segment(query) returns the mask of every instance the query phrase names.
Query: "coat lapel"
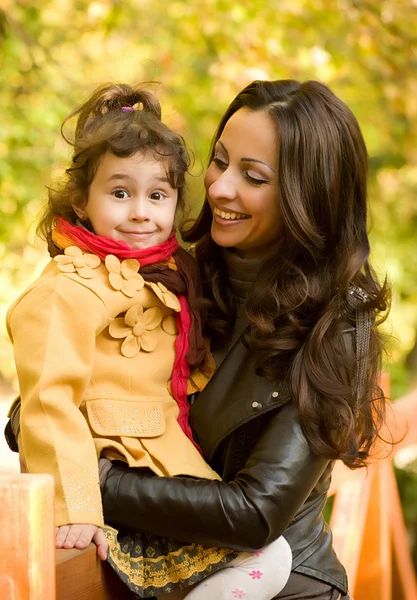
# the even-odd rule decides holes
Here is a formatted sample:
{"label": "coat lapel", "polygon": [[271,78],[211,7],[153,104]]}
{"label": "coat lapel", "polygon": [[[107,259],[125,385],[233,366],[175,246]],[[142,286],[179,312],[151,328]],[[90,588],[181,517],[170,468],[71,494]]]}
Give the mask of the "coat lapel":
{"label": "coat lapel", "polygon": [[244,346],[242,338],[243,328],[239,337],[234,342],[226,354],[218,364],[217,370],[205,389],[200,393],[190,410],[190,422],[207,459],[211,460],[217,447],[223,439],[240,426],[253,418],[287,403],[290,399],[288,387],[284,382],[275,382],[255,374],[255,356]]}

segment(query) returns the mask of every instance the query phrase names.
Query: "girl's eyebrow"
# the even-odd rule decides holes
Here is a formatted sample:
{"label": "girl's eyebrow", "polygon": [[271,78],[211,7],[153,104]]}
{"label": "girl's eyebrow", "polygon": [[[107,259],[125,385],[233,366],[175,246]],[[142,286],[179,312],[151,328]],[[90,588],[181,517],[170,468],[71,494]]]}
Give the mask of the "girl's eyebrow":
{"label": "girl's eyebrow", "polygon": [[[107,182],[109,182],[115,180],[133,180],[133,179],[130,175],[122,173],[115,173],[110,176],[107,180]],[[165,183],[169,183],[169,179],[165,176],[156,176],[152,179]]]}
{"label": "girl's eyebrow", "polygon": [[112,174],[107,180],[109,182],[113,180],[128,180],[132,179],[128,174],[120,173],[114,173],[116,174]]}
{"label": "girl's eyebrow", "polygon": [[[276,170],[271,167],[270,165],[263,161],[255,158],[246,157],[242,157],[239,162],[253,162],[261,164],[265,166],[269,169],[274,173],[276,173]],[[219,140],[217,142],[222,148],[228,156],[228,152],[226,148],[223,143]]]}

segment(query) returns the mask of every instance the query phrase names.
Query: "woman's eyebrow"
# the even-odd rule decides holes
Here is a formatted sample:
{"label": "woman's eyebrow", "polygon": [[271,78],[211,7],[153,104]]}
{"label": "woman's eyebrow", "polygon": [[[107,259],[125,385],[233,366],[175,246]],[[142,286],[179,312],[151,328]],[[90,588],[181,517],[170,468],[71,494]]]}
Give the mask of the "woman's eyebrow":
{"label": "woman's eyebrow", "polygon": [[243,157],[239,160],[242,162],[252,162],[259,163],[265,166],[269,169],[274,173],[276,173],[275,169],[273,169],[270,165],[265,162],[258,159],[247,157]]}
{"label": "woman's eyebrow", "polygon": [[217,143],[217,144],[221,146],[225,153],[228,154],[228,152],[225,146],[221,141],[222,140],[218,140]]}
{"label": "woman's eyebrow", "polygon": [[[273,173],[276,173],[276,170],[271,167],[270,165],[263,161],[255,158],[246,157],[242,157],[239,162],[253,162],[261,164],[265,166],[270,169]],[[228,154],[228,152],[221,140],[216,141],[223,149],[226,154]]]}

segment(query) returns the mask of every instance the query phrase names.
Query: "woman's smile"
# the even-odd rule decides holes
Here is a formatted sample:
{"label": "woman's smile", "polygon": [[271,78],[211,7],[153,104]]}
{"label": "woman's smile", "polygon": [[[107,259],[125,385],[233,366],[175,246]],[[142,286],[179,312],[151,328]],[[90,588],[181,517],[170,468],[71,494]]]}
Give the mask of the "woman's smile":
{"label": "woman's smile", "polygon": [[251,216],[246,214],[232,211],[232,212],[221,209],[214,205],[213,210],[214,220],[218,223],[222,225],[224,221],[228,221],[225,224],[237,223],[243,220],[251,219]]}

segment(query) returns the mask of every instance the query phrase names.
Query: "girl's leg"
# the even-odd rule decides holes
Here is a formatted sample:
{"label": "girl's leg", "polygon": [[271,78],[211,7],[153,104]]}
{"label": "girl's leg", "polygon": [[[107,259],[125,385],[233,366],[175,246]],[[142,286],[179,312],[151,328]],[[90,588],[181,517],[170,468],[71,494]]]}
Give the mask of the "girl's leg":
{"label": "girl's leg", "polygon": [[[187,590],[183,590],[181,591],[174,592],[170,594],[159,595],[156,600],[182,600],[186,598]],[[188,590],[191,588],[187,588]]]}
{"label": "girl's leg", "polygon": [[261,551],[254,553],[242,553],[226,567],[199,583],[185,596],[186,600],[230,600],[234,599],[249,600],[271,600],[283,589],[290,575],[292,563],[292,555],[290,547],[284,538],[280,537]]}

